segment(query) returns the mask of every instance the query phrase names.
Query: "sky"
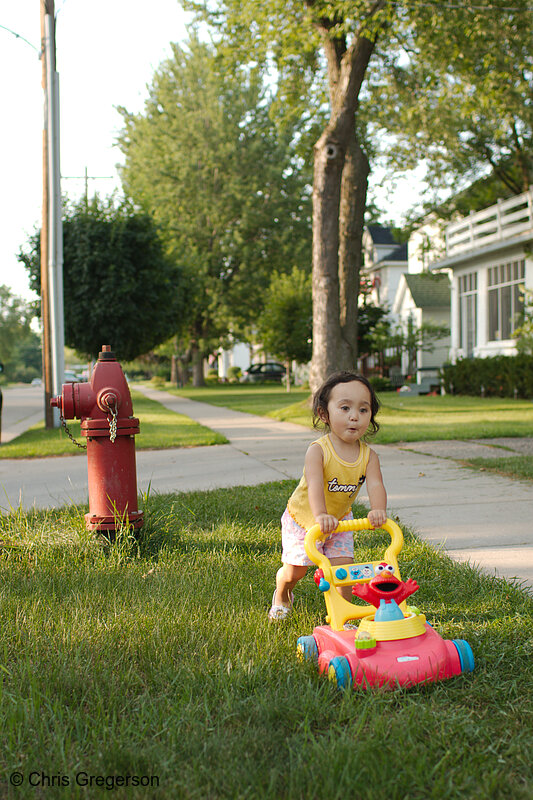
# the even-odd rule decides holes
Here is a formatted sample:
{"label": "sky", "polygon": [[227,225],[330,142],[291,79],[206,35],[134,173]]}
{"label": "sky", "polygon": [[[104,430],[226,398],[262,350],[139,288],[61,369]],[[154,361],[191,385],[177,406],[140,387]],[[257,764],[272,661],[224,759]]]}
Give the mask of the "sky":
{"label": "sky", "polygon": [[[116,166],[122,159],[115,143],[123,123],[116,106],[124,106],[129,112],[140,112],[144,107],[148,85],[161,62],[171,56],[170,43],[186,39],[186,17],[177,0],[89,0],[55,0],[57,69],[60,83],[60,163],[63,192],[74,198],[83,197],[85,190],[84,174],[87,168],[89,194],[107,195],[120,187]],[[44,107],[40,51],[40,0],[0,0],[0,58],[2,122],[0,126],[0,283],[8,285],[16,295],[35,300],[29,288],[25,269],[15,256],[42,221],[42,138]],[[28,41],[17,38],[4,28],[8,28]]]}
{"label": "sky", "polygon": [[[116,107],[121,106],[134,113],[142,111],[154,73],[162,62],[171,56],[171,42],[183,42],[187,35],[186,16],[177,0],[89,0],[55,0],[57,69],[60,83],[60,164],[63,192],[73,199],[81,198],[85,192],[84,174],[87,169],[89,197],[96,192],[105,197],[121,187],[116,167],[122,156],[115,143],[123,124]],[[36,299],[29,287],[26,271],[15,256],[42,222],[42,137],[44,105],[40,51],[40,0],[0,0],[0,58],[2,123],[0,127],[0,284],[7,284],[14,293],[27,299]],[[404,180],[392,191],[385,186],[379,194],[391,218],[397,218],[399,212],[411,203],[412,191]]]}

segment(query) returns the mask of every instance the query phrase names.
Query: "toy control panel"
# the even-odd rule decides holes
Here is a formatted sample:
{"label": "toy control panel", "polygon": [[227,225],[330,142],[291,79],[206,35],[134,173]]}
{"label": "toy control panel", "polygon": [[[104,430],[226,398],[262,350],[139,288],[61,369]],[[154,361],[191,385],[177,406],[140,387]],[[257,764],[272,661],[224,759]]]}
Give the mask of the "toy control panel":
{"label": "toy control panel", "polygon": [[[375,561],[332,567],[334,581],[334,585],[338,586],[347,585],[353,585],[357,583],[365,583],[371,580],[377,574],[376,569],[383,561]],[[314,580],[321,591],[327,591],[331,588],[329,582],[325,579],[323,569],[317,569],[314,576]],[[399,573],[395,570],[394,574],[399,578]]]}
{"label": "toy control panel", "polygon": [[349,584],[362,582],[366,582],[373,578],[376,574],[376,567],[383,562],[380,561],[348,565],[334,568],[334,575],[336,579],[336,584]]}
{"label": "toy control panel", "polygon": [[355,564],[337,568],[334,573],[337,580],[341,581],[363,581],[370,580],[375,574],[375,567],[373,563],[366,563],[364,564]]}

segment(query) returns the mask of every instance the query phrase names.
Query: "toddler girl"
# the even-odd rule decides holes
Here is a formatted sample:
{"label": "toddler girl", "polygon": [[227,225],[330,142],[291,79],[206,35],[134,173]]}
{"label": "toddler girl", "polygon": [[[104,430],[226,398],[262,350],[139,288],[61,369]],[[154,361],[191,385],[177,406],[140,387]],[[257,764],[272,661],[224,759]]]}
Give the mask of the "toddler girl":
{"label": "toddler girl", "polygon": [[[303,475],[298,486],[290,497],[282,519],[282,566],[277,572],[275,589],[268,615],[271,620],[285,619],[291,612],[293,600],[292,590],[312,564],[304,549],[304,540],[307,530],[318,522],[322,532],[330,534],[337,527],[339,520],[353,518],[351,508],[361,486],[366,481],[371,510],[368,515],[369,522],[377,528],[387,520],[386,506],[387,498],[377,454],[362,440],[370,427],[370,436],[380,428],[374,419],[380,406],[372,387],[365,377],[345,371],[332,374],[316,392],[313,398],[313,423],[323,422],[328,432],[309,446],[305,458]],[[317,543],[333,566],[353,561],[353,532],[335,534]],[[351,601],[351,586],[341,588],[343,596]]]}

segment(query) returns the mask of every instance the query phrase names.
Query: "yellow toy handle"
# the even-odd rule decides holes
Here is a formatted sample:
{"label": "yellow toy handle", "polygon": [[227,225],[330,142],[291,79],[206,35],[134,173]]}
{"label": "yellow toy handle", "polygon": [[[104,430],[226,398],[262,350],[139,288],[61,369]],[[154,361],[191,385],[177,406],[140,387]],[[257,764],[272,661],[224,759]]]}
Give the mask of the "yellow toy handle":
{"label": "yellow toy handle", "polygon": [[[318,523],[312,526],[307,533],[304,542],[305,549],[308,556],[323,572],[328,587],[324,592],[324,597],[328,613],[326,619],[334,630],[342,630],[344,624],[347,620],[359,618],[375,613],[374,606],[361,606],[350,603],[339,594],[335,587],[341,585],[365,582],[365,579],[351,580],[347,577],[340,579],[336,576],[341,565],[332,566],[329,558],[319,551],[316,546],[317,541],[339,532],[369,530],[375,530],[367,518],[340,521],[333,534],[323,534]],[[391,542],[382,559],[394,567],[394,574],[401,580],[397,557],[402,548],[404,539],[402,531],[392,519],[388,518],[381,528],[388,532],[391,537]],[[349,571],[351,565],[346,564],[345,574]],[[374,566],[380,562],[368,562]]]}
{"label": "yellow toy handle", "polygon": [[[404,539],[402,531],[399,527],[392,519],[388,518],[384,524],[380,527],[388,532],[391,537],[391,543],[387,549],[384,556],[384,560],[393,565],[397,570],[397,557],[403,546]],[[329,566],[329,559],[320,552],[316,547],[317,540],[325,540],[330,534],[323,534],[318,523],[309,529],[306,536],[304,544],[307,555],[318,566],[323,568],[323,561]],[[374,526],[369,522],[368,518],[357,519],[340,521],[337,527],[332,533],[367,530],[374,530]]]}

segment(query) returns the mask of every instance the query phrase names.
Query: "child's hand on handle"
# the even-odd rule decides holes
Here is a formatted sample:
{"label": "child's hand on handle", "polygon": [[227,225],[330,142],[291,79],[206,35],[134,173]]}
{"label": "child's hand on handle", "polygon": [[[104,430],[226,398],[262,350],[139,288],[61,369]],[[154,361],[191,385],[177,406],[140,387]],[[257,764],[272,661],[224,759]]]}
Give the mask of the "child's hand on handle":
{"label": "child's hand on handle", "polygon": [[331,532],[335,530],[338,525],[338,520],[332,515],[325,513],[317,515],[316,521],[320,526],[322,533],[330,534]]}
{"label": "child's hand on handle", "polygon": [[381,509],[372,509],[368,514],[368,519],[374,528],[378,528],[386,522],[387,518],[387,514],[385,510]]}

